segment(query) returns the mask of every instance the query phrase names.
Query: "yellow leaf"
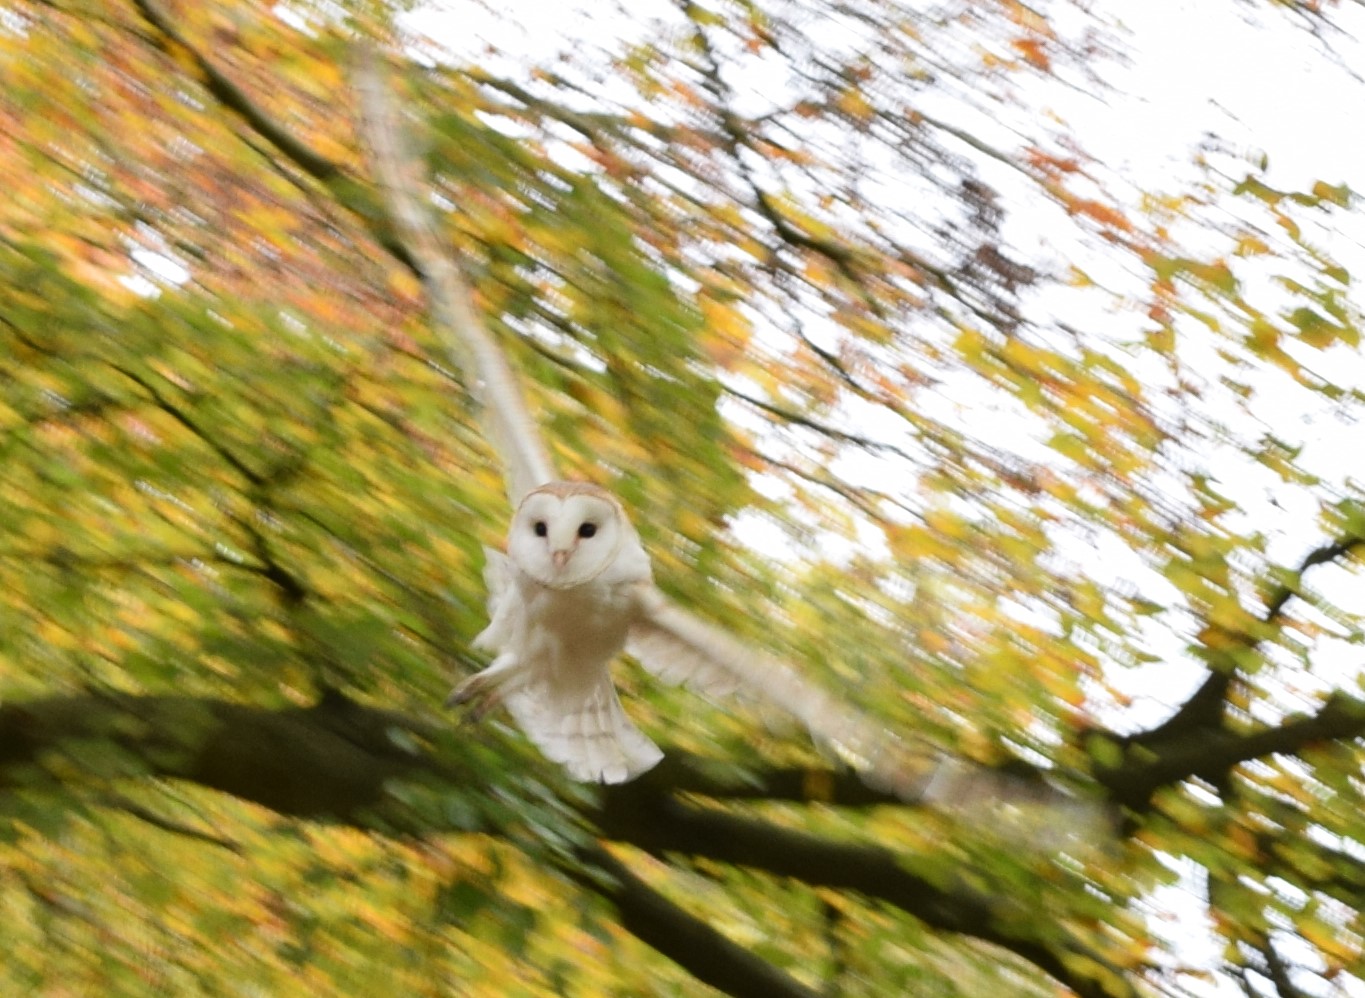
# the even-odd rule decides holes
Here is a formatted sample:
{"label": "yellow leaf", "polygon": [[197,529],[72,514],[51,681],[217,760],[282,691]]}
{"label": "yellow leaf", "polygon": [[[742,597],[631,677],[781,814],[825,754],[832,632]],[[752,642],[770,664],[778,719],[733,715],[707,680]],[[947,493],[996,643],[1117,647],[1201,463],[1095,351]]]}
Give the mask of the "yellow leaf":
{"label": "yellow leaf", "polygon": [[839,110],[848,116],[860,122],[867,122],[876,115],[876,110],[860,89],[854,89],[844,90],[837,99],[835,103]]}

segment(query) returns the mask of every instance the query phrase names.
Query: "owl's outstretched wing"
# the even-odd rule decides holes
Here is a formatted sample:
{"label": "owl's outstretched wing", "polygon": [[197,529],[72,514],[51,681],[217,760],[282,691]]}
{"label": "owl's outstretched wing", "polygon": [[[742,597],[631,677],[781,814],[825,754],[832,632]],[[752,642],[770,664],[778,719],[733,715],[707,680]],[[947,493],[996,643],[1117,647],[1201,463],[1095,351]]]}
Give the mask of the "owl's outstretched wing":
{"label": "owl's outstretched wing", "polygon": [[651,584],[642,584],[637,591],[638,616],[628,635],[626,650],[654,675],[709,695],[735,694],[777,707],[801,722],[818,744],[856,771],[867,785],[908,802],[921,802],[948,810],[992,803],[1020,805],[1043,804],[1075,826],[1105,819],[1090,802],[1078,799],[1050,784],[1020,779],[901,738],[865,714],[819,688],[793,669],[674,604]]}
{"label": "owl's outstretched wing", "polygon": [[414,193],[425,189],[425,178],[406,144],[397,106],[372,46],[360,45],[354,75],[359,98],[361,128],[396,236],[425,283],[434,328],[466,380],[466,386],[480,408],[485,434],[503,462],[507,496],[514,509],[531,490],[557,479],[551,459],[513,373],[498,344],[481,323],[467,285],[455,261],[445,251],[426,204]]}
{"label": "owl's outstretched wing", "polygon": [[[651,584],[643,584],[637,591],[639,613],[628,633],[626,650],[652,673],[667,682],[684,685],[706,695],[737,695],[777,707],[803,723],[817,743],[868,778],[881,782],[877,777],[885,747],[895,737],[801,676],[794,668],[741,642],[731,634],[680,608]],[[878,786],[917,801],[921,800],[936,766],[920,752],[923,761],[898,774],[903,787]]]}

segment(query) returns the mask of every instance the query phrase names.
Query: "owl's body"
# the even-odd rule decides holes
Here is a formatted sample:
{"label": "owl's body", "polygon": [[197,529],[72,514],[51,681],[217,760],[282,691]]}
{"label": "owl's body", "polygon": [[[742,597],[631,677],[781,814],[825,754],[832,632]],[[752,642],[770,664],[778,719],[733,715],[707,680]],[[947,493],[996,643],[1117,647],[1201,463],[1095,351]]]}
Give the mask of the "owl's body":
{"label": "owl's body", "polygon": [[496,653],[492,664],[454,689],[449,703],[475,702],[476,717],[504,703],[520,727],[545,755],[582,780],[611,783],[628,781],[658,763],[663,753],[625,716],[610,675],[610,663],[624,648],[655,676],[708,693],[756,692],[803,721],[843,754],[859,754],[860,726],[850,722],[851,715],[785,665],[757,655],[736,640],[670,603],[654,585],[648,558],[621,505],[610,492],[585,482],[552,482],[529,491],[513,515],[506,555],[489,550],[485,577],[489,592],[490,625],[474,640],[477,647]]}
{"label": "owl's body", "polygon": [[476,647],[496,653],[492,664],[453,690],[449,703],[473,703],[476,717],[503,703],[542,753],[582,781],[624,783],[659,763],[663,753],[625,716],[610,674],[611,661],[624,649],[657,677],[710,694],[756,694],[804,722],[820,740],[847,761],[865,767],[873,764],[880,735],[856,714],[805,681],[790,667],[766,657],[673,604],[653,584],[649,560],[620,503],[608,491],[587,483],[552,482],[529,491],[514,514],[505,555],[489,549],[485,577],[489,592],[490,625],[474,639]]}
{"label": "owl's body", "polygon": [[490,625],[475,639],[475,646],[495,653],[494,663],[459,687],[452,698],[458,702],[480,698],[486,706],[504,702],[520,727],[545,754],[580,779],[613,783],[628,780],[656,764],[663,757],[658,748],[629,721],[620,704],[610,674],[610,663],[620,653],[639,614],[641,587],[651,584],[648,558],[617,501],[606,491],[581,483],[555,482],[530,492],[514,516],[507,556],[490,550],[485,574],[489,590]]}

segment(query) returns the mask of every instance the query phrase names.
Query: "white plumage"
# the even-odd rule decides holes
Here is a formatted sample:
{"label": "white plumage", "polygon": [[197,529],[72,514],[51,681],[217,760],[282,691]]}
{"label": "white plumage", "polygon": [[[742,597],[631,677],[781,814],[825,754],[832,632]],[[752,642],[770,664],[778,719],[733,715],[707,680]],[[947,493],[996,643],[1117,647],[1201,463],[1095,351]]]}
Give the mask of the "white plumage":
{"label": "white plumage", "polygon": [[625,648],[656,676],[710,694],[751,693],[799,718],[819,739],[853,764],[866,763],[873,731],[860,716],[802,679],[792,668],[760,654],[668,601],[653,584],[648,558],[620,503],[607,491],[586,483],[554,482],[530,491],[514,514],[506,555],[489,549],[485,578],[489,591],[490,624],[475,640],[475,647],[495,653],[493,664],[456,688],[449,702],[474,702],[477,717],[504,703],[518,724],[544,754],[581,780],[615,783],[632,779],[661,760],[661,751],[625,716],[610,675],[611,661]]}
{"label": "white plumage", "polygon": [[579,779],[614,783],[632,779],[662,759],[660,750],[632,724],[621,707],[609,670],[638,614],[640,587],[650,585],[650,565],[637,535],[611,493],[588,484],[559,482],[529,492],[514,516],[506,556],[490,549],[485,576],[489,591],[490,624],[475,640],[475,646],[497,654],[492,664],[457,688],[450,699],[455,702],[477,700],[480,713],[501,702],[540,750]]}

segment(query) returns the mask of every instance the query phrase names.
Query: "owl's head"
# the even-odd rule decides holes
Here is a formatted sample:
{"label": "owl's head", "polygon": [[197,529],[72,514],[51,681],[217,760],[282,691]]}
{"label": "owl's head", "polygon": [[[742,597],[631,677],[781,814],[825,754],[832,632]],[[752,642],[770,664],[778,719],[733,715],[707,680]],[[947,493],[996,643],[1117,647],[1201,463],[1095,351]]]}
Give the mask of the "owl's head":
{"label": "owl's head", "polygon": [[570,588],[593,580],[611,565],[628,541],[635,536],[620,504],[609,492],[595,485],[579,482],[553,482],[527,493],[513,519],[507,551],[515,565],[538,582],[552,588]]}

